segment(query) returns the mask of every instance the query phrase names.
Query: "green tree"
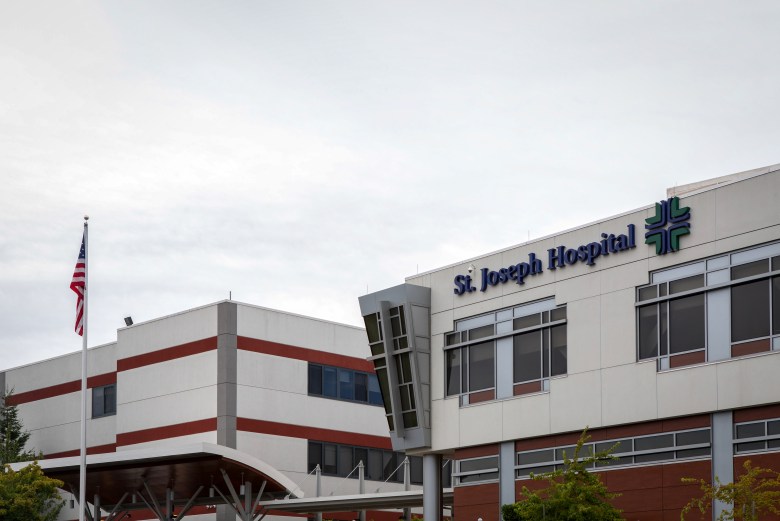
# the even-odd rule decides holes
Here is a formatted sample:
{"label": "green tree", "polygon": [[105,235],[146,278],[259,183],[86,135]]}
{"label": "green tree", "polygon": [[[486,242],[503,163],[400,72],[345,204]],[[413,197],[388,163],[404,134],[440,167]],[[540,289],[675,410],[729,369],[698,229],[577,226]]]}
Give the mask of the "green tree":
{"label": "green tree", "polygon": [[22,461],[30,461],[41,458],[41,455],[33,451],[25,451],[25,446],[30,436],[28,432],[24,431],[16,406],[8,405],[8,398],[12,395],[12,391],[5,391],[0,397],[0,465]]}
{"label": "green tree", "polygon": [[579,438],[571,460],[565,453],[563,468],[549,473],[531,476],[533,480],[547,481],[548,487],[537,491],[533,491],[524,486],[521,493],[522,499],[518,503],[504,505],[502,508],[503,520],[508,521],[611,521],[621,519],[621,511],[613,506],[609,501],[620,495],[609,491],[596,474],[588,472],[587,467],[597,462],[613,459],[609,451],[580,457],[584,443],[590,438],[586,429]]}
{"label": "green tree", "polygon": [[35,462],[17,471],[12,470],[9,465],[5,465],[0,472],[0,520],[7,521],[55,521],[64,503],[59,496],[58,488],[64,486],[61,481],[45,476],[39,465]]}
{"label": "green tree", "polygon": [[734,520],[757,521],[761,515],[770,514],[780,517],[780,473],[760,467],[753,467],[750,460],[746,460],[743,465],[744,472],[733,483],[722,484],[716,476],[714,485],[702,479],[688,478],[681,478],[684,483],[699,484],[703,494],[700,498],[694,498],[684,507],[681,513],[681,521],[685,520],[687,515],[695,508],[703,514],[711,507],[713,500],[719,501],[731,505],[731,509],[726,509],[717,517],[718,521]]}

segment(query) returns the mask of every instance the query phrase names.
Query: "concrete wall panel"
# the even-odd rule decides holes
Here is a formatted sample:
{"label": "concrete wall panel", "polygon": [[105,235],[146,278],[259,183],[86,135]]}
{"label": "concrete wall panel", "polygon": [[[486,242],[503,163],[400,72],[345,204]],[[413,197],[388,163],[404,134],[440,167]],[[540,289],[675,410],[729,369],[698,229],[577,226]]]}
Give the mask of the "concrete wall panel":
{"label": "concrete wall panel", "polygon": [[601,378],[600,371],[592,371],[587,373],[571,374],[567,377],[552,379],[550,385],[551,428],[553,432],[581,431],[586,426],[594,427],[602,425],[602,417]]}
{"label": "concrete wall panel", "polygon": [[271,465],[278,470],[285,473],[292,472],[307,473],[308,440],[304,439],[284,436],[279,436],[268,434],[237,431],[237,449],[252,455]]}
{"label": "concrete wall panel", "polygon": [[238,308],[238,335],[254,338],[260,338],[268,341],[364,358],[369,354],[365,332],[360,328],[269,309],[241,304]]}
{"label": "concrete wall panel", "polygon": [[117,432],[122,433],[173,425],[204,419],[217,418],[217,397],[216,386],[206,386],[177,393],[158,396],[153,398],[118,404],[117,409]]}
{"label": "concrete wall panel", "polygon": [[[20,367],[6,370],[6,387],[13,390],[15,394],[31,391],[64,383],[76,381],[81,379],[81,350],[76,352]],[[116,371],[116,343],[112,343],[88,349],[88,377]]]}
{"label": "concrete wall panel", "polygon": [[[611,367],[626,364],[634,364],[637,358],[636,349],[636,312],[634,307],[635,297],[635,290],[632,288],[601,296],[601,310],[601,340],[602,344],[601,357],[601,367]],[[576,328],[573,327],[569,334],[577,334]]]}
{"label": "concrete wall panel", "polygon": [[617,425],[645,421],[657,418],[658,414],[656,384],[657,376],[655,360],[647,362],[625,365],[602,369],[602,413],[604,425]]}
{"label": "concrete wall panel", "polygon": [[459,445],[462,447],[485,444],[494,442],[500,438],[503,427],[503,417],[502,413],[503,409],[501,402],[490,402],[488,403],[465,407],[460,410],[459,421],[459,426],[460,436]]}
{"label": "concrete wall panel", "polygon": [[117,374],[118,405],[186,391],[207,386],[217,385],[217,350],[206,352],[121,372]]}
{"label": "concrete wall panel", "polygon": [[137,324],[117,330],[118,340],[117,358],[121,359],[216,336],[217,332],[217,303],[207,306],[190,310],[184,312]]}
{"label": "concrete wall panel", "polygon": [[295,393],[304,395],[308,393],[308,363],[304,361],[252,352],[242,350],[238,350],[238,383],[246,386],[277,390],[282,392]]}
{"label": "concrete wall panel", "polygon": [[567,305],[567,366],[568,374],[587,372],[599,369],[601,364],[601,326],[602,328],[600,298],[597,296],[571,302]]}
{"label": "concrete wall panel", "polygon": [[721,362],[716,365],[717,371],[717,402],[720,410],[770,403],[780,401],[780,351],[768,354],[752,357]]}
{"label": "concrete wall panel", "polygon": [[713,411],[717,409],[717,401],[716,368],[713,364],[704,365],[662,372],[658,374],[657,382],[658,404],[658,411],[659,417],[672,417]]}
{"label": "concrete wall panel", "polygon": [[518,397],[502,402],[503,412],[503,426],[502,439],[505,440],[546,435],[550,433],[550,393],[541,393],[540,394]]}
{"label": "concrete wall panel", "polygon": [[432,419],[432,424],[436,426],[432,431],[432,446],[436,449],[447,449],[457,447],[460,439],[460,424],[458,419],[460,412],[458,401],[458,397],[441,400],[433,400],[431,413]]}

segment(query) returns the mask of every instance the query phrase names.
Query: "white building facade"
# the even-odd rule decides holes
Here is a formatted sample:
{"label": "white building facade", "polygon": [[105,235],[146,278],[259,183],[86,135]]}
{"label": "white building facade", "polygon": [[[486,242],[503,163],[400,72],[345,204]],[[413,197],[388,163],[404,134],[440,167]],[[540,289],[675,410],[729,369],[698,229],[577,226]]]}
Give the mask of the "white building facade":
{"label": "white building facade", "polygon": [[[631,520],[679,519],[681,507],[701,493],[696,485],[682,484],[682,476],[730,482],[746,460],[780,471],[780,165],[671,189],[660,202],[601,221],[408,278],[405,284],[359,298],[373,361],[385,397],[387,422],[396,450],[407,450],[433,460],[442,456],[454,459],[454,519],[498,521],[501,505],[518,501],[523,485],[534,487],[528,475],[558,468],[586,426],[591,437],[588,447],[600,450],[617,445],[615,462],[595,469],[610,489],[622,495],[614,501]],[[425,491],[435,491],[440,485],[426,474]],[[648,196],[649,202],[658,200],[662,194]],[[713,517],[724,507],[716,503]]]}
{"label": "white building facade", "polygon": [[[365,360],[365,334],[362,329],[230,301],[224,301],[119,329],[116,342],[89,349],[87,447],[90,454],[204,442],[231,447],[260,459],[293,480],[308,496],[316,495],[316,478],[311,472],[317,464],[322,470],[321,495],[358,493],[358,479],[345,479],[360,461],[365,461],[366,490],[403,491],[402,454],[391,451],[378,384],[372,365]],[[46,459],[77,455],[79,445],[81,352],[0,372],[0,386],[13,391],[10,402],[18,407],[21,420],[31,435],[27,448],[43,452]],[[187,519],[236,519],[228,510],[198,507]],[[411,482],[422,482],[421,458],[411,458]],[[398,519],[398,513],[370,512],[371,519]],[[77,519],[77,512],[68,505],[60,519]],[[355,513],[329,514],[332,519],[356,519]],[[149,513],[133,512],[133,519],[152,519]]]}

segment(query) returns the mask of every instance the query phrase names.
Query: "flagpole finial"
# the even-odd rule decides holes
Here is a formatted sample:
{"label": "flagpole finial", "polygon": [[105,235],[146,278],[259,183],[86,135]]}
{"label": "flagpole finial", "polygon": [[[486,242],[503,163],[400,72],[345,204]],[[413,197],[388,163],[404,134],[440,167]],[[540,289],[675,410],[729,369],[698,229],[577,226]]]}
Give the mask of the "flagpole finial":
{"label": "flagpole finial", "polygon": [[84,215],[84,220],[87,221],[89,220],[89,216],[88,215]]}

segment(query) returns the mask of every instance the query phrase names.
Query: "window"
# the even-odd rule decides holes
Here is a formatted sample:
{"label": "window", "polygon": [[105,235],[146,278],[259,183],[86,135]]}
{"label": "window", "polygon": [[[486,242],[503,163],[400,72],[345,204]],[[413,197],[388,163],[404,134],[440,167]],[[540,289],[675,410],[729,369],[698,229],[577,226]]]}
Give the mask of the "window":
{"label": "window", "polygon": [[739,423],[734,425],[734,450],[735,454],[754,452],[761,452],[780,449],[780,419],[770,419],[758,421]]}
{"label": "window", "polygon": [[[357,467],[362,460],[364,464],[365,479],[376,481],[387,481],[403,483],[404,477],[402,464],[405,457],[403,453],[371,448],[329,443],[309,440],[308,445],[308,471],[313,471],[318,464],[323,475],[328,475],[342,477],[359,478]],[[417,456],[409,456],[410,474],[410,483],[415,484],[422,484],[422,458]]]}
{"label": "window", "polygon": [[116,384],[111,384],[100,387],[96,387],[92,389],[92,418],[108,416],[116,414]]}
{"label": "window", "polygon": [[513,358],[505,363],[511,364],[513,376],[514,395],[543,390],[543,382],[551,377],[567,374],[567,331],[565,306],[555,307],[554,299],[545,300],[458,321],[455,331],[445,336],[445,383],[447,396],[463,396],[462,405],[495,398],[496,383],[496,364],[502,363],[496,359],[497,342],[509,342]]}
{"label": "window", "polygon": [[456,470],[453,474],[456,486],[475,483],[481,483],[493,481],[497,481],[499,477],[499,465],[498,456],[490,456],[478,458],[460,460],[455,462]]}
{"label": "window", "polygon": [[637,358],[641,360],[657,358],[659,370],[703,362],[709,359],[707,336],[708,311],[712,305],[708,303],[712,291],[723,290],[728,292],[727,300],[717,299],[718,311],[710,311],[713,320],[723,320],[724,315],[730,317],[731,352],[724,355],[718,351],[714,360],[780,349],[780,242],[704,260],[652,274],[652,284],[637,289]]}
{"label": "window", "polygon": [[348,401],[355,401],[379,406],[383,405],[379,384],[375,374],[348,369],[325,366],[319,364],[309,363],[308,370],[308,395],[328,397]]}
{"label": "window", "polygon": [[695,290],[704,286],[703,274],[667,283],[661,284],[659,288],[653,286],[640,289],[640,297],[649,295],[648,289],[657,290],[666,297],[663,301],[640,307],[638,311],[639,337],[639,353],[640,359],[653,358],[705,350],[706,315],[705,311],[706,301],[704,293],[675,297],[676,294]]}
{"label": "window", "polygon": [[[597,467],[620,467],[645,463],[678,460],[710,456],[711,450],[711,428],[701,428],[689,430],[618,439],[584,444],[580,453],[580,458],[592,455],[594,451],[598,453],[612,449],[612,454],[616,458],[609,460],[599,461]],[[516,453],[516,478],[526,478],[532,474],[540,474],[563,468],[565,458],[570,458],[574,455],[575,445],[546,448],[538,450],[523,451]],[[592,463],[588,468],[595,468]]]}
{"label": "window", "polygon": [[[374,396],[382,395],[389,429],[395,431],[393,408],[393,402],[390,395],[390,380],[395,375],[400,400],[400,418],[404,428],[415,428],[419,426],[418,413],[416,405],[414,381],[416,369],[408,336],[406,310],[404,305],[388,308],[386,318],[379,312],[364,316],[369,343],[372,354],[370,359],[373,363],[379,385],[374,388]],[[394,375],[388,373],[388,361],[390,366],[395,366]],[[388,353],[384,348],[387,340]],[[389,337],[384,339],[384,333]]]}

